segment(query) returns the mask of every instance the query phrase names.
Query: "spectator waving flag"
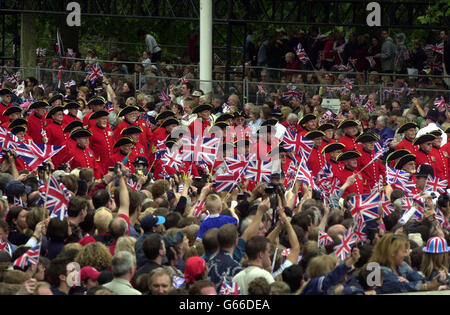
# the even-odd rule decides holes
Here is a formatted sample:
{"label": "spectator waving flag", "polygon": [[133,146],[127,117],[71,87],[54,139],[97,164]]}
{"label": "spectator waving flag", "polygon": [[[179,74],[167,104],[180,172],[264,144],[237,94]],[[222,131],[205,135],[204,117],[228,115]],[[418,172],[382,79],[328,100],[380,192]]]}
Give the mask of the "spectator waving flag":
{"label": "spectator waving flag", "polygon": [[376,64],[375,60],[373,56],[369,56],[365,58],[368,60],[366,61],[368,61],[371,68],[375,68]]}
{"label": "spectator waving flag", "polygon": [[164,104],[169,105],[170,105],[171,101],[171,98],[170,98],[168,89],[167,89],[163,91],[158,95],[160,99],[160,100],[164,102]]}
{"label": "spectator waving flag", "polygon": [[350,211],[353,217],[356,217],[358,214],[362,216],[364,222],[374,220],[379,218],[378,208],[380,201],[380,195],[377,190],[369,194],[356,195],[350,198],[349,203],[352,206]]}
{"label": "spectator waving flag", "polygon": [[21,207],[25,209],[27,208],[22,199],[20,198],[22,197],[16,198],[18,197],[14,196],[14,206],[16,206]]}
{"label": "spectator waving flag", "polygon": [[370,101],[368,101],[364,106],[368,113],[373,113],[375,111],[375,107],[373,103]]}
{"label": "spectator waving flag", "polygon": [[240,295],[240,290],[239,286],[237,282],[227,281],[226,278],[225,278],[222,283],[221,287],[220,288],[219,295]]}
{"label": "spectator waving flag", "polygon": [[58,218],[63,221],[68,216],[67,212],[70,199],[72,197],[69,190],[60,182],[53,176],[50,176],[49,186],[44,185],[39,188],[41,199],[41,203],[46,201],[45,205],[51,212],[50,218]]}
{"label": "spectator waving flag", "polygon": [[333,112],[331,110],[327,110],[322,116],[320,119],[320,124],[322,124],[326,123],[330,121],[334,121],[335,116]]}
{"label": "spectator waving flag", "polygon": [[383,216],[387,216],[394,212],[395,210],[395,209],[391,202],[388,198],[386,194],[386,193],[383,192],[380,204],[383,214]]}
{"label": "spectator waving flag", "polygon": [[57,31],[56,48],[56,53],[60,60],[61,65],[65,68],[66,68],[66,63],[64,46],[62,41],[60,33],[60,29],[58,27]]}
{"label": "spectator waving flag", "polygon": [[258,91],[258,93],[263,94],[264,94],[265,96],[266,92],[264,88],[263,85],[257,85]]}
{"label": "spectator waving flag", "polygon": [[213,165],[215,161],[218,148],[220,143],[220,139],[216,138],[203,138],[199,136],[190,137],[186,136],[182,138],[182,150],[184,158],[184,161],[192,161],[198,163],[204,163],[208,165]]}
{"label": "spectator waving flag", "polygon": [[301,43],[299,43],[296,50],[296,55],[300,62],[303,62],[301,63],[305,64],[309,62],[309,57],[308,57],[306,52],[302,46]]}
{"label": "spectator waving flag", "polygon": [[361,215],[357,215],[357,218],[353,221],[355,221],[355,223],[352,229],[356,236],[358,241],[365,241],[367,238],[367,234],[363,232],[366,226],[366,225]]}
{"label": "spectator waving flag", "polygon": [[327,246],[333,244],[333,239],[325,232],[319,231],[318,240],[318,245],[319,247],[323,246]]}
{"label": "spectator waving flag", "polygon": [[438,43],[440,44],[432,45],[430,44],[425,46],[425,49],[430,50],[431,50],[436,53],[444,55],[444,44],[442,43]]}
{"label": "spectator waving flag", "polygon": [[359,104],[363,104],[367,97],[368,96],[364,94],[360,94],[359,97]]}
{"label": "spectator waving flag", "polygon": [[8,75],[7,73],[6,78],[6,79],[12,83],[19,83],[20,77],[20,72],[18,72],[14,74],[14,73]]}
{"label": "spectator waving flag", "polygon": [[46,49],[44,48],[37,48],[36,51],[36,55],[39,57],[45,57],[46,55]]}
{"label": "spectator waving flag", "polygon": [[89,82],[90,80],[91,84],[94,84],[96,80],[103,77],[103,73],[101,68],[98,62],[97,61],[89,70]]}
{"label": "spectator waving flag", "polygon": [[354,233],[352,229],[348,229],[347,233],[344,236],[341,243],[338,246],[334,247],[334,252],[338,258],[342,261],[344,261],[351,252],[351,248],[357,241],[357,237],[355,233]]}
{"label": "spectator waving flag", "polygon": [[299,166],[297,174],[296,179],[304,183],[313,189],[315,189],[315,183],[313,178],[311,174],[311,170],[307,164],[305,159],[302,159]]}
{"label": "spectator waving flag", "polygon": [[0,126],[0,144],[2,149],[11,149],[15,150],[20,143],[22,143],[15,135],[8,131],[4,128]]}
{"label": "spectator waving flag", "polygon": [[17,146],[16,150],[18,157],[22,158],[22,159],[30,170],[36,170],[38,166],[50,159],[65,147],[65,145],[61,146],[53,146],[42,144],[36,143],[32,141],[30,144],[22,143]]}
{"label": "spectator waving flag", "polygon": [[15,267],[19,267],[20,269],[24,269],[25,267],[38,264],[39,260],[40,251],[41,245],[40,241],[37,245],[31,248],[13,262],[13,266]]}
{"label": "spectator waving flag", "polygon": [[215,179],[215,190],[216,192],[220,192],[225,191],[230,192],[240,180],[242,174],[244,169],[240,170],[236,170],[230,173],[220,174],[222,175],[217,175]]}
{"label": "spectator waving flag", "polygon": [[173,150],[167,149],[163,155],[161,159],[165,166],[168,167],[178,170],[183,164],[183,155],[181,154],[179,149],[178,148]]}
{"label": "spectator waving flag", "polygon": [[442,108],[445,107],[446,103],[445,100],[443,96],[439,96],[441,97],[435,99],[434,104],[434,106],[438,108]]}
{"label": "spectator waving flag", "polygon": [[282,93],[282,99],[285,100],[290,99],[292,97],[296,98],[298,101],[302,102],[303,98],[303,93],[301,91],[297,91],[293,89],[289,89],[291,90]]}
{"label": "spectator waving flag", "polygon": [[252,180],[256,182],[264,182],[269,183],[270,181],[270,177],[272,173],[272,162],[270,161],[263,161],[255,159],[249,162],[249,164],[246,169],[245,178],[248,179]]}
{"label": "spectator waving flag", "polygon": [[128,187],[134,191],[139,192],[140,192],[141,188],[138,182],[139,181],[135,181],[132,179],[130,177],[126,183],[127,187]]}
{"label": "spectator waving flag", "polygon": [[446,193],[447,185],[448,185],[448,181],[444,179],[441,179],[437,177],[433,177],[429,176],[427,180],[426,185],[424,191],[436,191],[442,194],[442,193]]}

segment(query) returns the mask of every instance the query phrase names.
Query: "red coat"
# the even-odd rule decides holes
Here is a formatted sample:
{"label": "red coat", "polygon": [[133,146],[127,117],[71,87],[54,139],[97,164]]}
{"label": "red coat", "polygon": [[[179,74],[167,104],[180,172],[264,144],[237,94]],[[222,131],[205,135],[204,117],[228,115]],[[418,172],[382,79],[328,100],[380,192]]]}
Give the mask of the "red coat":
{"label": "red coat", "polygon": [[296,134],[301,132],[302,130],[301,126],[297,124],[290,125],[288,121],[286,121],[281,124],[287,129],[287,131],[291,132],[291,134]]}
{"label": "red coat", "polygon": [[313,148],[313,149],[309,158],[307,162],[308,164],[311,169],[311,176],[316,177],[319,172],[325,165],[325,157],[317,148]]}
{"label": "red coat", "polygon": [[327,141],[324,139],[323,138],[321,146],[319,148],[319,152],[322,152],[323,148],[328,145],[332,143],[338,142],[336,141],[338,140],[332,139],[328,141]]}
{"label": "red coat", "polygon": [[419,149],[416,154],[416,165],[418,166],[424,164],[430,164],[434,169],[433,162],[431,156],[431,152],[428,154],[427,154],[420,149]]}
{"label": "red coat", "polygon": [[[444,150],[433,147],[431,152],[430,153],[432,157],[433,166],[435,177],[439,177],[438,178],[447,180],[449,178],[448,163],[448,153]],[[433,161],[433,157],[434,159],[436,161]]]}
{"label": "red coat", "polygon": [[[445,145],[441,147],[441,149],[447,158],[448,163],[447,166],[450,171],[450,141],[448,141]],[[450,183],[450,173],[449,171],[449,176],[448,180]]]}
{"label": "red coat", "polygon": [[341,172],[344,168],[344,166],[343,162],[337,162],[328,158],[327,159],[331,166],[333,174],[335,175]]}
{"label": "red coat", "polygon": [[35,112],[34,113],[30,115],[27,119],[28,123],[27,124],[28,133],[35,143],[44,143],[42,134],[42,130],[45,130],[45,119],[42,117],[38,117]]}
{"label": "red coat", "polygon": [[203,121],[199,118],[196,118],[189,126],[189,130],[191,134],[191,136],[195,136],[199,135],[199,133],[205,137],[209,135],[209,128],[211,125],[209,121]]}
{"label": "red coat", "polygon": [[[54,145],[61,146],[66,145],[66,136],[63,131],[63,125],[57,123],[53,121],[53,122],[46,126],[46,131],[48,139],[48,145]],[[52,161],[57,169],[60,164],[64,163],[65,157],[69,154],[68,147],[65,147],[59,152],[54,156],[52,157]]]}
{"label": "red coat", "polygon": [[[364,194],[370,193],[370,189],[371,188],[366,185],[364,185],[363,178],[361,174],[356,175],[356,179],[355,183],[346,189],[342,197],[343,198],[344,198],[351,193]],[[345,167],[344,167],[342,171],[337,174],[334,174],[334,178],[335,177],[339,180],[341,187],[346,182],[347,178],[359,172],[356,168],[353,172]]]}
{"label": "red coat", "polygon": [[[364,185],[369,187],[369,190],[373,188],[375,184],[379,183],[380,175],[382,176],[384,180],[386,170],[383,164],[378,159],[365,168],[361,173],[362,177],[363,177]],[[357,169],[360,170],[364,167],[369,164],[369,162],[374,158],[375,152],[368,152],[363,149],[359,151],[362,155],[358,159],[358,165]]]}
{"label": "red coat", "polygon": [[79,117],[73,116],[69,113],[70,114],[65,114],[63,118],[63,126],[67,126],[70,123],[74,121],[80,121]]}
{"label": "red coat", "polygon": [[4,111],[13,106],[12,104],[6,105],[2,103],[0,103],[0,123],[8,122],[9,120],[9,116],[4,116],[3,113]]}
{"label": "red coat", "polygon": [[91,112],[87,114],[83,117],[83,127],[86,128],[90,129],[92,126],[96,125],[96,120],[90,120],[90,118],[94,112]]}
{"label": "red coat", "polygon": [[86,168],[92,168],[94,171],[94,175],[96,179],[102,178],[103,174],[102,168],[97,164],[94,153],[89,147],[82,149],[77,145],[71,149],[71,156],[72,160],[70,161],[70,165],[72,169],[79,168],[77,167]]}
{"label": "red coat", "polygon": [[412,154],[416,154],[418,150],[418,146],[417,145],[413,145],[413,143],[405,138],[403,140],[398,143],[395,149],[396,150],[402,149],[406,149],[410,151]]}
{"label": "red coat", "polygon": [[345,135],[339,139],[339,142],[345,145],[345,148],[342,149],[342,151],[357,150],[358,147],[355,141],[357,137],[350,137],[347,135]]}
{"label": "red coat", "polygon": [[108,173],[108,168],[110,165],[110,158],[113,153],[114,140],[114,136],[113,132],[109,127],[101,128],[96,125],[89,129],[93,134],[90,140],[90,147],[94,153],[96,159],[102,167],[104,173]]}

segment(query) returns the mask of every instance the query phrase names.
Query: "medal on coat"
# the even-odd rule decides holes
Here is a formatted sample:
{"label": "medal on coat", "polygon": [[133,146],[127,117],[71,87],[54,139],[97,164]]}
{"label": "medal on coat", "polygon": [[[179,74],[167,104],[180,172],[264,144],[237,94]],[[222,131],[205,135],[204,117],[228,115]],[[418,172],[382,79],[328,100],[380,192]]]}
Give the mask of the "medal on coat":
{"label": "medal on coat", "polygon": [[436,162],[436,160],[434,156],[431,156],[431,158],[432,162]]}

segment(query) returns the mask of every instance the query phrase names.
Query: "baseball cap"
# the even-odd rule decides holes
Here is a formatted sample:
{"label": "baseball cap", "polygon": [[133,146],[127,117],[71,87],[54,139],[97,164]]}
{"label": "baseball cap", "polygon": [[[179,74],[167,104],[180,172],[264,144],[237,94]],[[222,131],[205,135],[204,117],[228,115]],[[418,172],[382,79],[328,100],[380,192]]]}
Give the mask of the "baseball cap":
{"label": "baseball cap", "polygon": [[6,187],[6,194],[8,195],[21,196],[26,193],[28,194],[31,190],[31,188],[30,186],[26,186],[20,181],[12,181],[8,183]]}
{"label": "baseball cap", "polygon": [[84,266],[80,271],[80,273],[81,281],[85,281],[89,279],[97,280],[100,274],[100,272],[95,268],[91,266]]}
{"label": "baseball cap", "polygon": [[206,263],[204,259],[198,256],[194,256],[189,258],[186,263],[185,270],[185,275],[186,283],[194,283],[196,282],[196,278],[202,274],[205,271],[206,267]]}
{"label": "baseball cap", "polygon": [[165,223],[165,218],[161,216],[154,216],[150,214],[146,216],[139,222],[141,222],[141,226],[145,233],[146,232],[150,232],[153,227],[160,225]]}

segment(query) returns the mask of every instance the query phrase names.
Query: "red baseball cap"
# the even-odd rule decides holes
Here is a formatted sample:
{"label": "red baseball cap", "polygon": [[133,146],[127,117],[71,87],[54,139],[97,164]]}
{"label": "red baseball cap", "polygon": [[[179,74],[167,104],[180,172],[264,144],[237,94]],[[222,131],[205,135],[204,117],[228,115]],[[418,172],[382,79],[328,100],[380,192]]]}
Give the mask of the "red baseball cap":
{"label": "red baseball cap", "polygon": [[204,259],[198,256],[194,256],[189,258],[186,263],[185,270],[185,275],[186,283],[194,283],[196,282],[196,278],[204,272],[206,268],[206,263]]}
{"label": "red baseball cap", "polygon": [[85,281],[89,279],[97,280],[100,274],[100,272],[95,268],[91,266],[86,266],[81,269],[80,272],[81,281]]}

